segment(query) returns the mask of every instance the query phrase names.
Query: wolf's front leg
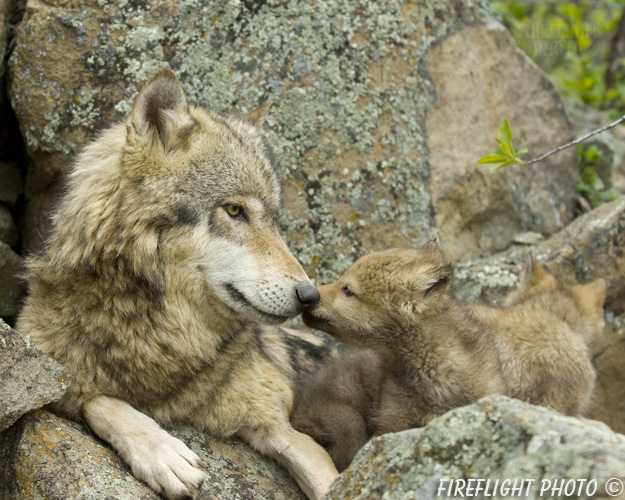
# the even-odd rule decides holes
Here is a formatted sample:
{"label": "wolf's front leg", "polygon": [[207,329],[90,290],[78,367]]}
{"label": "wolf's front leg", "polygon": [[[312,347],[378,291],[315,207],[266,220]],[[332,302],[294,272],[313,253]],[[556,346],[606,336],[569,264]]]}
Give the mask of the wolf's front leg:
{"label": "wolf's front leg", "polygon": [[200,469],[203,464],[197,455],[182,442],[165,431],[152,419],[121,400],[104,396],[97,396],[83,405],[83,413],[89,427],[101,438],[109,442],[130,466],[135,476],[144,481],[153,489],[171,500],[189,497],[196,498],[206,475]]}
{"label": "wolf's front leg", "polygon": [[274,458],[289,471],[305,494],[312,500],[322,500],[338,475],[338,471],[328,453],[310,437],[295,430],[288,423],[270,428],[248,428],[240,430],[239,434],[260,452]]}

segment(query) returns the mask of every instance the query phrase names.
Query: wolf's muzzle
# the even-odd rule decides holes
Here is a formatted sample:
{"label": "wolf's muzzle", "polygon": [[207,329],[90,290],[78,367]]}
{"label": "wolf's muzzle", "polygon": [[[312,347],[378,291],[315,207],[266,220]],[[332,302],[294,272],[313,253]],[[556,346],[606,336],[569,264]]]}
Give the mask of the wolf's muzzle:
{"label": "wolf's muzzle", "polygon": [[299,301],[301,309],[307,309],[312,307],[318,303],[320,299],[319,293],[315,287],[312,284],[304,282],[299,284],[296,288],[296,294]]}

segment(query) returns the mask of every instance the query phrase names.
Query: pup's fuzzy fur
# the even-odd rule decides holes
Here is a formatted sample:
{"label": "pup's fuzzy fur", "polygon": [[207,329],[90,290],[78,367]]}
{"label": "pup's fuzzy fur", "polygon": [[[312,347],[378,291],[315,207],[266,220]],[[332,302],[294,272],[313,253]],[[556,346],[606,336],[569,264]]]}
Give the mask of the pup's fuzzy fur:
{"label": "pup's fuzzy fur", "polygon": [[42,254],[29,258],[27,276],[30,292],[17,326],[42,349],[70,369],[74,379],[64,398],[54,408],[71,419],[82,416],[97,435],[110,442],[130,465],[135,475],[169,498],[196,496],[204,478],[198,456],[158,426],[185,423],[220,436],[237,434],[287,467],[310,498],[322,498],[337,474],[328,454],[310,438],[296,431],[289,425],[293,382],[307,365],[306,351],[328,352],[328,348],[313,337],[288,333],[274,326],[318,300],[317,292],[278,234],[277,220],[281,207],[281,188],[268,151],[256,128],[265,108],[243,119],[222,116],[203,108],[188,105],[176,76],[169,70],[159,70],[141,90],[129,118],[104,132],[79,155]]}
{"label": "pup's fuzzy fur", "polygon": [[376,353],[367,349],[350,348],[341,350],[336,357],[329,358],[319,367],[317,372],[303,379],[295,393],[294,410],[291,421],[294,428],[311,436],[328,451],[339,471],[347,468],[358,450],[366,443],[376,430],[382,383],[382,373],[380,360]]}
{"label": "pup's fuzzy fur", "polygon": [[[525,276],[518,291],[510,296],[504,308],[461,304],[450,291],[453,273],[437,245],[432,242],[416,250],[391,249],[367,255],[358,260],[335,284],[317,287],[322,298],[317,306],[304,312],[304,320],[309,326],[320,329],[353,346],[370,348],[379,356],[380,364],[373,366],[370,376],[381,388],[377,413],[371,424],[375,435],[424,425],[452,408],[471,403],[488,394],[499,393],[549,407],[569,415],[581,415],[589,402],[595,378],[588,346],[591,339],[603,329],[603,305],[606,287],[602,279],[587,285],[568,285],[558,280],[530,258]],[[308,394],[326,394],[326,399],[350,402],[334,386],[340,362],[330,362],[327,368],[328,374],[318,373]],[[308,430],[316,438],[323,433],[314,427],[327,418],[319,408],[311,409],[311,401],[299,401],[292,419],[297,427]],[[325,442],[332,442],[331,454],[343,465],[354,444],[334,435],[324,436]],[[354,392],[362,389],[354,384]]]}

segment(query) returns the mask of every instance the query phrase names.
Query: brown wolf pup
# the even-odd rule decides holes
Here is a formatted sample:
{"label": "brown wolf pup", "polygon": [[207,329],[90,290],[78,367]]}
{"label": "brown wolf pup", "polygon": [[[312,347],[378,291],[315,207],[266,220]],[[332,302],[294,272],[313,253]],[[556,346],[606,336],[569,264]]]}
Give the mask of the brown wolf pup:
{"label": "brown wolf pup", "polygon": [[[511,296],[505,308],[463,305],[450,292],[453,273],[437,245],[432,242],[416,250],[394,249],[373,253],[360,258],[336,283],[318,287],[322,300],[314,307],[305,311],[303,317],[306,324],[329,333],[349,345],[371,348],[381,359],[381,391],[374,435],[424,425],[452,408],[471,403],[488,394],[500,393],[552,408],[569,415],[579,415],[588,403],[596,375],[591,364],[588,342],[603,328],[604,280],[599,280],[587,285],[567,285],[554,278],[532,259],[518,292]],[[299,402],[293,420],[299,428],[314,428],[305,418],[320,418],[299,407],[313,404],[309,402]],[[325,387],[333,399],[337,391],[331,387],[336,377],[317,373],[315,382],[319,386],[309,392],[323,393]],[[341,450],[351,450],[350,443],[339,443]],[[331,436],[325,440],[338,441],[341,436]],[[331,370],[337,370],[337,362],[330,362]]]}
{"label": "brown wolf pup", "polygon": [[281,207],[280,182],[256,126],[263,110],[238,120],[189,104],[175,75],[166,69],[158,71],[143,87],[128,118],[103,133],[79,154],[42,254],[28,259],[29,296],[16,326],[73,373],[73,384],[54,410],[71,418],[83,417],[93,431],[116,448],[137,476],[170,499],[196,496],[205,477],[198,456],[159,426],[186,423],[219,436],[238,435],[285,466],[310,498],[321,499],[338,473],[326,451],[309,437],[294,430],[289,422],[295,380],[306,367],[306,351],[328,348],[311,336],[291,334],[275,326],[318,301],[318,293],[279,235],[277,221]]}
{"label": "brown wolf pup", "polygon": [[325,360],[315,373],[301,380],[295,393],[294,408],[291,421],[294,428],[312,437],[327,450],[340,472],[348,467],[357,451],[366,443],[376,430],[382,379],[382,372],[380,359],[374,351],[366,349],[348,348],[339,351],[336,356]]}

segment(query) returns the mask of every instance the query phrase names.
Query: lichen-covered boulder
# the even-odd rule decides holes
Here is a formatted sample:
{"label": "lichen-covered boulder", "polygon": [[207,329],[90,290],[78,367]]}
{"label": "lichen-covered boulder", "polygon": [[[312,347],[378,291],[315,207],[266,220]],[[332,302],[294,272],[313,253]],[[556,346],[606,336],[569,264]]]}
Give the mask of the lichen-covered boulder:
{"label": "lichen-covered boulder", "polygon": [[[489,396],[472,405],[453,410],[433,421],[424,428],[389,434],[374,439],[360,451],[350,466],[331,487],[327,500],[431,499],[460,497],[455,488],[464,484],[462,494],[466,497],[482,498],[511,496],[510,488],[517,487],[515,498],[564,498],[564,491],[575,492],[568,497],[602,499],[625,498],[625,494],[609,495],[618,491],[618,483],[608,482],[615,478],[622,481],[625,468],[625,436],[613,432],[600,424],[589,423],[546,409],[501,396]],[[472,494],[467,494],[467,487],[472,488]]]}
{"label": "lichen-covered boulder", "polygon": [[[161,496],[152,491],[147,485],[136,479],[114,451],[93,436],[83,425],[57,417],[45,411],[39,411],[25,417],[0,438],[0,497],[10,499],[47,500],[61,500],[69,498],[78,498],[86,500],[162,500]],[[270,500],[305,500],[305,496],[285,470],[270,459],[255,452],[245,443],[236,439],[220,441],[188,428],[171,432],[198,454],[206,465],[207,478],[199,495],[199,500],[230,500],[247,499]]]}
{"label": "lichen-covered boulder", "polygon": [[46,404],[58,400],[65,393],[70,377],[66,369],[55,361],[44,354],[31,343],[28,337],[23,337],[0,318],[0,431],[6,429],[27,412],[40,408]]}
{"label": "lichen-covered boulder", "polygon": [[622,250],[625,245],[625,195],[612,202],[605,204],[580,216],[562,230],[547,239],[530,240],[531,244],[517,243],[507,250],[482,259],[461,263],[455,269],[456,290],[460,297],[467,300],[479,299],[493,303],[500,303],[502,298],[517,285],[525,255],[531,253],[552,272],[562,279],[573,281],[588,282],[601,278],[606,279],[607,289],[606,304],[608,308],[619,303],[625,294],[625,256]]}
{"label": "lichen-covered boulder", "polygon": [[572,218],[576,176],[575,153],[567,151],[535,168],[509,169],[492,176],[474,162],[491,148],[499,120],[507,116],[521,140],[536,154],[570,139],[569,125],[558,96],[546,78],[517,47],[483,1],[350,1],[269,0],[261,2],[185,0],[129,1],[120,6],[108,0],[29,1],[10,60],[10,95],[34,168],[28,175],[26,194],[29,205],[23,239],[26,249],[40,246],[43,221],[57,195],[55,180],[68,169],[71,155],[100,128],[128,113],[140,85],[160,66],[170,66],[179,76],[190,100],[225,112],[246,113],[268,98],[275,102],[264,128],[277,157],[284,184],[285,211],[283,225],[286,241],[312,275],[327,281],[337,277],[360,253],[384,247],[418,245],[438,235],[454,260],[476,258],[507,247],[515,233],[529,229],[547,234],[559,229]]}

